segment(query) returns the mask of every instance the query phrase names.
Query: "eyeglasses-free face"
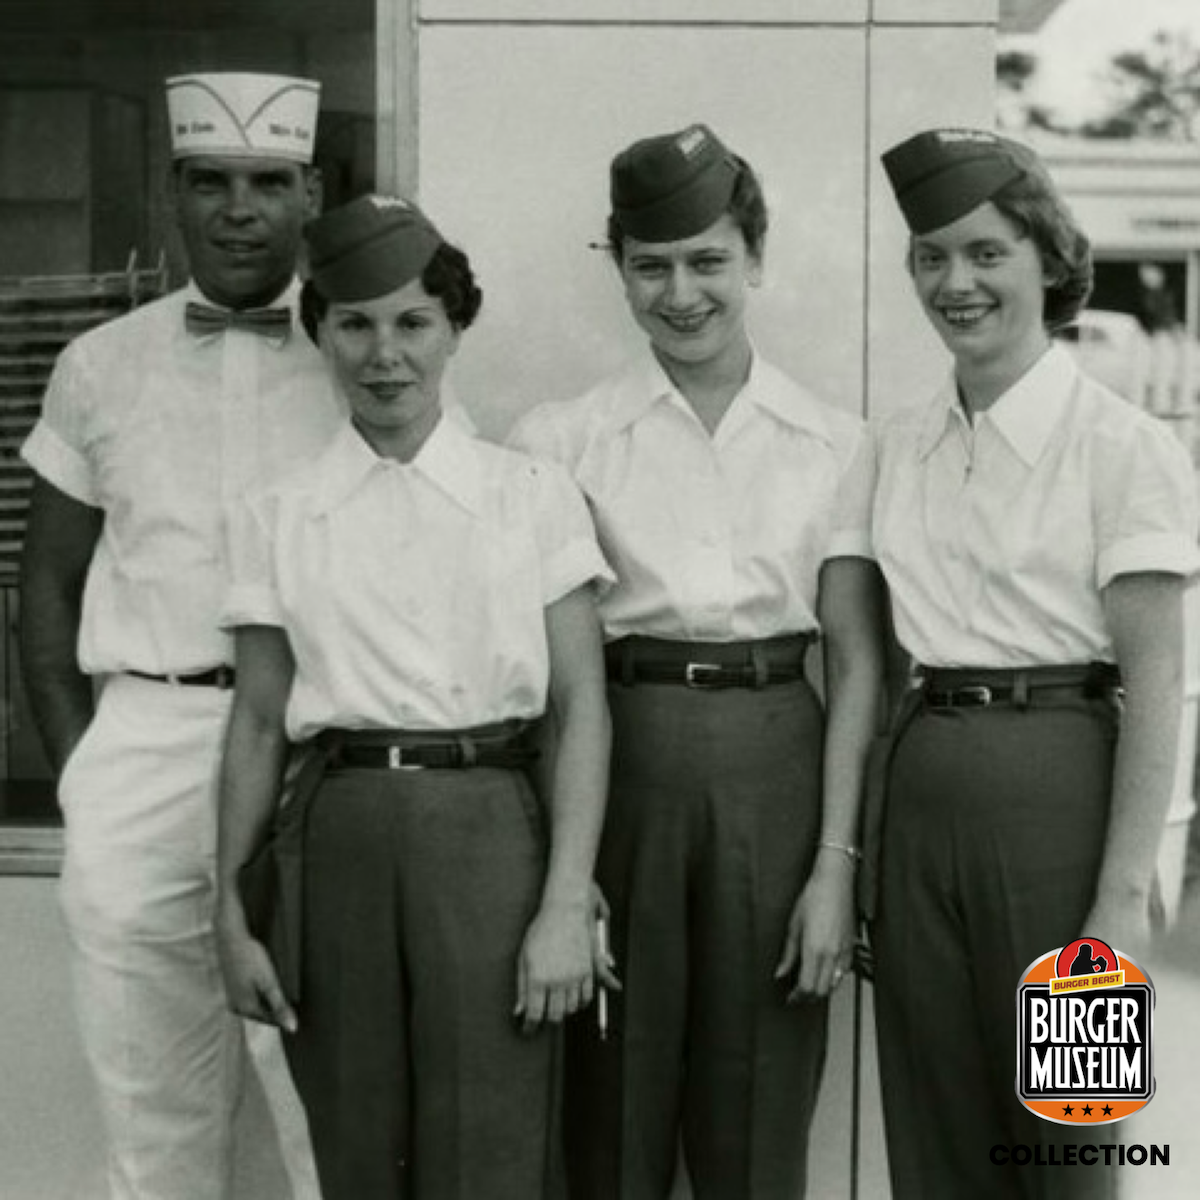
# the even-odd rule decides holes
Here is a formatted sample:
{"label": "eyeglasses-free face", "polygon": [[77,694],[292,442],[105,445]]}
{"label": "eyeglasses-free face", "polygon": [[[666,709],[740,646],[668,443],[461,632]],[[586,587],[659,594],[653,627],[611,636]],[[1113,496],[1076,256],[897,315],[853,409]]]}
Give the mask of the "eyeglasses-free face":
{"label": "eyeglasses-free face", "polygon": [[436,425],[440,414],[440,388],[446,366],[458,347],[460,334],[448,318],[441,300],[428,294],[419,278],[388,294],[366,301],[331,303],[319,327],[319,343],[339,387],[349,404],[356,426],[381,454],[400,444],[417,449]]}
{"label": "eyeglasses-free face", "polygon": [[930,233],[911,238],[909,267],[919,299],[929,320],[960,366],[1002,371],[1007,362],[1022,370],[1049,341],[1044,325],[1045,290],[1049,283],[1037,245],[989,201],[952,223]]}
{"label": "eyeglasses-free face", "polygon": [[233,309],[265,305],[278,297],[293,277],[303,224],[317,212],[318,188],[315,175],[298,164],[275,159],[201,156],[180,160],[175,174],[175,208],[192,275],[197,285],[209,300]]}
{"label": "eyeglasses-free face", "polygon": [[709,228],[692,237],[665,243],[643,242],[627,236],[622,243],[621,273],[628,304],[635,321],[647,334],[660,357],[692,366],[718,362],[730,351],[741,353],[747,344],[745,317],[748,289],[761,280],[761,261],[749,252],[743,235],[730,214],[725,214]]}

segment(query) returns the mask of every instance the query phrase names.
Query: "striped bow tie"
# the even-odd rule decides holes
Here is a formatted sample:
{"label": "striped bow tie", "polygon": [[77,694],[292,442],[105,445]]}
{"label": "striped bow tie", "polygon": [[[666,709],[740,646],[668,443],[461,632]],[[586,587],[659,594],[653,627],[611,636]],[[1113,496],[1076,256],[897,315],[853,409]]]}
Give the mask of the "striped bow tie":
{"label": "striped bow tie", "polygon": [[282,307],[239,310],[226,310],[195,302],[188,302],[185,311],[185,325],[188,332],[197,337],[206,337],[222,333],[229,329],[241,330],[269,338],[283,339],[290,333],[292,317],[290,309]]}

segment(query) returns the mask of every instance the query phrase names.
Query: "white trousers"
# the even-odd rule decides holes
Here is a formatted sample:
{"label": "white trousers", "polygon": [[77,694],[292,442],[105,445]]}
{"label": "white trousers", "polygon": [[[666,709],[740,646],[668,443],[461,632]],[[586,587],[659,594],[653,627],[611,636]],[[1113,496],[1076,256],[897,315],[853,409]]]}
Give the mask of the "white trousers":
{"label": "white trousers", "polygon": [[66,765],[60,783],[66,847],[60,899],[72,941],[75,999],[86,1053],[97,1084],[109,1151],[108,1178],[112,1200],[228,1200],[232,1197],[319,1197],[306,1128],[275,1030],[244,1024],[227,1009],[216,956],[213,926],[216,832],[216,773],[231,696],[214,688],[174,686],[116,675],[103,688],[95,720]]}

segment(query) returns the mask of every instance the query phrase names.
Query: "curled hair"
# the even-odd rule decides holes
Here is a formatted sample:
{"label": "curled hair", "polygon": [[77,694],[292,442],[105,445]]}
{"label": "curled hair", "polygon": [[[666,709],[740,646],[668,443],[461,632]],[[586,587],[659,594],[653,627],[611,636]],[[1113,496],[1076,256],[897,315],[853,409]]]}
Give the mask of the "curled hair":
{"label": "curled hair", "polygon": [[[428,295],[439,300],[452,326],[459,331],[465,330],[475,321],[482,304],[482,293],[465,252],[449,243],[441,242],[420,275],[421,285]],[[310,279],[304,283],[300,297],[300,320],[310,339],[316,342],[318,326],[327,313],[330,302]]]}
{"label": "curled hair", "polygon": [[1028,147],[1006,138],[1004,144],[1023,171],[1022,176],[1004,186],[990,198],[996,209],[1013,223],[1023,235],[1031,237],[1039,253],[1048,282],[1045,291],[1043,322],[1048,332],[1054,333],[1071,324],[1087,301],[1093,286],[1093,263],[1090,243],[1041,161]]}
{"label": "curled hair", "polygon": [[[737,172],[730,200],[725,212],[731,217],[742,234],[748,253],[754,258],[761,258],[768,226],[768,214],[760,181],[750,164],[737,155],[732,155],[737,168]],[[608,249],[618,266],[622,263],[626,235],[616,214],[611,213],[607,222]]]}

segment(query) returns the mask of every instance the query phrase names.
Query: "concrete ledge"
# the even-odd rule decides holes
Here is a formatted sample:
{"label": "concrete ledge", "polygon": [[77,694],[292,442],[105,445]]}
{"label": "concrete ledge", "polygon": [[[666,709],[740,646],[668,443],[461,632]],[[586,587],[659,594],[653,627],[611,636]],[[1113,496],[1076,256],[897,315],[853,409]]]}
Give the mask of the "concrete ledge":
{"label": "concrete ledge", "polygon": [[422,23],[451,23],[634,24],[740,25],[769,24],[798,26],[811,25],[919,24],[932,25],[997,24],[999,0],[415,0]]}
{"label": "concrete ledge", "polygon": [[[794,25],[864,25],[868,19],[869,0],[419,0],[419,17],[422,22],[436,23],[469,22],[473,23],[614,24],[754,25],[759,24]],[[989,0],[994,11],[996,0]]]}
{"label": "concrete ledge", "polygon": [[870,17],[874,24],[899,24],[952,25],[985,24],[994,26],[998,19],[998,0],[872,0]]}

